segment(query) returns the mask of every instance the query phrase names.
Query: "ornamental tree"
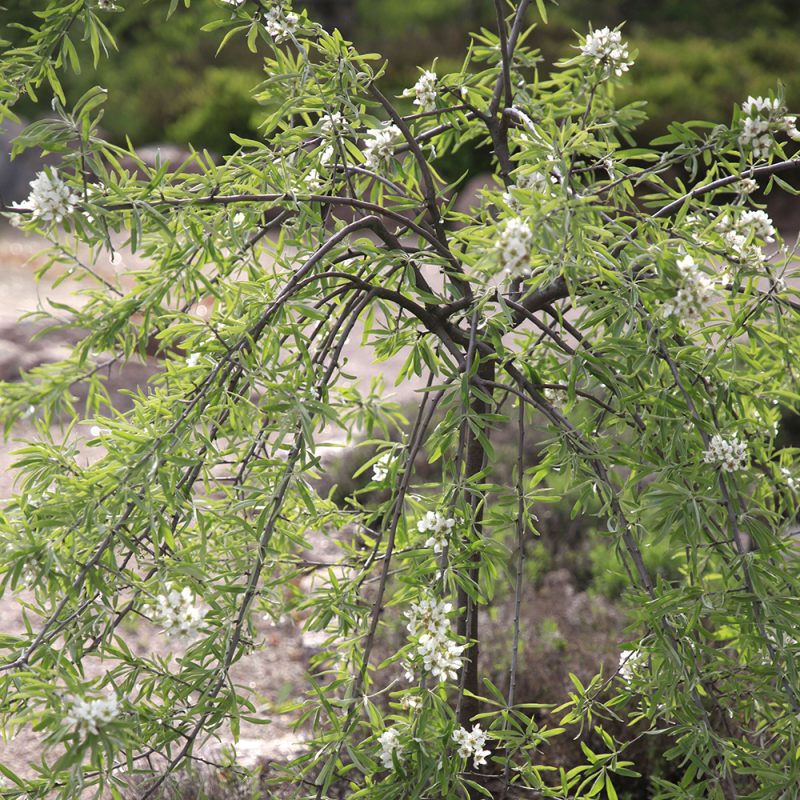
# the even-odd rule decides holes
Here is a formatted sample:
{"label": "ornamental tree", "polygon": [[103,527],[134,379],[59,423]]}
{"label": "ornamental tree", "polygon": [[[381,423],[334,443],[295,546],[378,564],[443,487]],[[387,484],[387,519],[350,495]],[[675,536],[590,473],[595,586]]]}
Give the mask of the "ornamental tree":
{"label": "ornamental tree", "polygon": [[[635,63],[619,29],[586,30],[569,59],[541,68],[533,24],[548,11],[543,0],[496,1],[497,30],[475,33],[460,71],[447,74],[428,63],[402,99],[381,92],[381,61],[279,1],[222,0],[210,37],[245,37],[265,75],[253,94],[270,112],[259,140],[235,139],[239,149],[221,163],[196,152],[188,164],[147,165],[100,135],[104,90],[98,87],[71,103],[60,90],[59,69],[76,69],[86,45],[97,62],[115,48],[103,17],[121,4],[108,0],[52,1],[27,45],[7,50],[0,61],[0,95],[5,118],[20,97],[51,89],[54,114],[33,124],[16,140],[15,153],[33,145],[62,157],[33,180],[28,200],[2,209],[16,225],[50,239],[46,269],[67,266],[77,298],[52,310],[52,326],[81,332],[70,356],[3,385],[0,409],[7,432],[26,415],[38,433],[18,451],[16,495],[3,507],[0,570],[4,592],[25,591],[25,633],[0,637],[0,710],[5,731],[39,730],[46,747],[37,778],[21,778],[5,763],[3,797],[74,797],[87,790],[160,798],[219,728],[254,715],[254,700],[229,677],[233,665],[262,646],[254,620],[293,613],[325,637],[298,720],[310,739],[287,771],[296,797],[616,797],[615,779],[635,774],[605,720],[624,719],[669,742],[666,754],[680,777],[646,787],[654,798],[791,798],[799,786],[798,563],[793,536],[797,486],[793,450],[778,445],[776,423],[798,400],[792,343],[799,331],[794,255],[764,210],[764,195],[790,187],[796,126],[780,95],[743,98],[729,125],[678,122],[648,148],[633,144],[643,105],[616,106],[614,88]],[[524,570],[540,504],[565,499],[607,527],[607,544],[628,568],[631,624],[618,671],[577,686],[560,711],[563,723],[598,732],[607,749],[566,772],[548,768],[548,744],[563,732],[517,696]],[[322,443],[332,434],[369,446],[364,487],[342,505],[318,490]],[[455,150],[490,146],[496,175],[470,213],[456,211],[459,185],[446,185],[436,166]],[[480,666],[501,655],[481,651],[481,613],[501,594],[516,608],[506,692],[485,679]],[[408,424],[379,379],[367,387],[346,364],[348,337],[381,361],[401,354],[400,380],[419,386]],[[108,366],[157,355],[160,369],[125,412],[114,409],[104,384]],[[172,661],[135,655],[125,632],[140,619],[186,645]],[[495,431],[514,425],[518,449],[511,485],[492,482]],[[668,546],[679,577],[656,581],[642,554],[655,543]],[[102,254],[134,252],[144,266],[109,276],[97,266]],[[323,564],[306,558],[311,536],[328,536],[341,555]],[[525,463],[525,440],[533,435],[544,441],[536,464]],[[310,571],[319,573],[312,593],[291,588]],[[401,630],[403,643],[386,655],[387,632]],[[441,481],[421,477],[424,461],[437,464]],[[97,454],[88,464],[81,443]]]}

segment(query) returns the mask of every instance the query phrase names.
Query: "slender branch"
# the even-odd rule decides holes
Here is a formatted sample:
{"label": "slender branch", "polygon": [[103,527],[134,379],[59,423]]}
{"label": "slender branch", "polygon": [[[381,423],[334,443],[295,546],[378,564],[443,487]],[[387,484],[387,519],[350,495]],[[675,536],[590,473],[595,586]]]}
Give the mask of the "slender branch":
{"label": "slender branch", "polygon": [[417,140],[404,120],[389,101],[373,83],[369,90],[381,104],[404,137],[418,165],[423,185],[425,202],[435,235],[442,248],[440,251],[449,254],[449,261],[454,267],[454,273],[448,273],[459,292],[466,298],[472,298],[472,291],[468,281],[464,280],[461,265],[452,255],[440,211],[437,204],[436,190],[427,160]]}
{"label": "slender branch", "polygon": [[[510,107],[513,103],[513,90],[511,80],[510,65],[509,61],[510,57],[508,45],[506,26],[506,21],[503,12],[503,0],[494,0],[497,29],[498,30],[501,59],[502,73],[502,83],[505,107]],[[490,104],[489,113],[494,116],[499,109],[501,95],[494,95]]]}
{"label": "slender branch", "polygon": [[[654,212],[650,217],[657,218],[668,216],[678,211],[688,201],[740,181],[743,176],[739,175],[731,175],[697,187]],[[768,176],[800,167],[800,158],[793,158],[748,170],[746,176],[754,179]]]}
{"label": "slender branch", "polygon": [[[520,0],[508,38],[507,45],[504,52],[509,63],[512,59],[522,27],[524,23],[524,17],[531,0]],[[491,100],[489,104],[489,112],[492,117],[496,114],[499,108],[505,82],[505,70],[502,71],[496,81]],[[513,99],[513,95],[507,95],[507,104],[510,105]]]}
{"label": "slender branch", "polygon": [[[518,399],[517,441],[517,479],[516,483],[517,497],[517,507],[516,530],[517,560],[514,587],[514,613],[508,699],[507,703],[510,714],[513,714],[516,700],[517,677],[520,637],[521,604],[523,589],[523,575],[526,525],[525,520],[524,463],[525,433],[525,404]],[[502,800],[506,797],[509,788],[511,772],[510,754],[506,753],[504,766]]]}

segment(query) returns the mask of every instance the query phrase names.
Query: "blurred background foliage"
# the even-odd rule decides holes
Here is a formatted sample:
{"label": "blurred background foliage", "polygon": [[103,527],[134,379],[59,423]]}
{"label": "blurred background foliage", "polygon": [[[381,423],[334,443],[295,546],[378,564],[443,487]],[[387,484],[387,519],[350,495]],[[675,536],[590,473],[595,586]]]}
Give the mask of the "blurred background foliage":
{"label": "blurred background foliage", "polygon": [[[549,4],[550,22],[537,28],[529,42],[542,50],[546,64],[574,53],[575,31],[585,33],[589,26],[614,26],[626,20],[625,36],[640,55],[619,95],[620,102],[647,98],[649,119],[637,134],[642,144],[663,132],[669,121],[695,119],[729,121],[732,107],[749,94],[765,94],[784,83],[790,110],[800,111],[800,22],[796,0],[647,0],[564,0],[557,6]],[[193,0],[188,10],[181,4],[170,23],[166,23],[167,0],[123,2],[126,11],[106,17],[118,40],[120,52],[98,68],[65,78],[72,100],[92,85],[101,84],[111,92],[103,124],[107,135],[119,143],[128,135],[136,147],[153,142],[171,142],[224,153],[234,148],[228,132],[256,138],[263,111],[250,96],[251,89],[264,78],[257,61],[241,41],[233,41],[215,56],[220,33],[202,33],[201,26],[230,12],[219,0]],[[338,27],[364,51],[379,52],[390,61],[385,85],[396,94],[416,82],[417,66],[427,67],[436,56],[440,74],[460,66],[470,31],[494,25],[493,0],[295,0],[295,8],[306,7],[313,18]],[[35,12],[47,6],[47,0],[6,0],[0,15],[6,23],[35,24]],[[29,119],[47,112],[49,98],[42,97],[38,108],[29,103],[19,109]],[[19,42],[24,34],[4,23],[2,37]],[[457,165],[460,170],[480,171],[483,165],[478,160]]]}

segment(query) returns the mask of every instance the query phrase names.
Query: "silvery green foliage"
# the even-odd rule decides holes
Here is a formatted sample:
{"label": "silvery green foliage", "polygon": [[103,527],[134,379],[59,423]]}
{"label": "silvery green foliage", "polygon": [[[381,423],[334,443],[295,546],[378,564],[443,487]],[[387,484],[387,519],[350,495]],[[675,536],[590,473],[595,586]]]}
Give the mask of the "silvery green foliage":
{"label": "silvery green foliage", "polygon": [[[67,264],[81,299],[58,309],[57,324],[83,332],[70,357],[1,387],[5,427],[32,416],[39,434],[18,453],[18,492],[2,512],[0,564],[4,592],[29,588],[26,633],[0,636],[0,716],[8,736],[35,726],[48,746],[37,778],[22,780],[5,764],[2,797],[75,797],[87,789],[120,794],[131,777],[152,770],[139,795],[156,798],[217,729],[251,713],[254,701],[228,679],[231,667],[259,646],[253,621],[294,612],[327,637],[300,720],[311,732],[307,750],[290,768],[297,797],[465,797],[481,784],[527,787],[526,797],[615,797],[614,779],[632,774],[625,750],[601,725],[614,714],[669,740],[668,757],[684,769],[682,780],[648,787],[655,798],[792,798],[799,784],[798,561],[792,530],[797,508],[794,453],[776,445],[778,413],[797,404],[795,341],[799,332],[794,251],[779,235],[753,191],[791,187],[780,177],[800,164],[783,151],[795,125],[780,96],[742,99],[730,125],[674,124],[653,150],[632,145],[641,105],[615,106],[613,85],[636,65],[620,30],[588,31],[549,75],[525,39],[535,11],[526,0],[498,4],[498,30],[476,35],[461,72],[423,69],[408,116],[380,91],[380,62],[279,1],[220,0],[216,37],[245,36],[266,74],[255,95],[271,111],[259,141],[244,141],[220,166],[198,152],[193,175],[172,164],[123,166],[133,155],[102,140],[98,132],[105,92],[98,87],[67,108],[57,70],[75,67],[85,41],[98,61],[112,44],[103,16],[124,2],[52,1],[30,43],[0,58],[2,112],[49,83],[56,97],[53,116],[29,126],[15,147],[39,146],[63,155],[61,166],[38,177],[28,202],[5,210],[18,226],[49,236],[53,249],[45,267]],[[568,492],[575,509],[601,518],[630,575],[631,638],[619,671],[577,686],[561,711],[564,722],[595,729],[607,749],[566,773],[547,770],[548,742],[560,733],[517,698],[519,612],[515,621],[507,694],[480,679],[478,613],[499,592],[521,601],[523,539],[536,529],[535,505]],[[380,454],[365,466],[368,492],[343,509],[314,491],[323,428],[367,439]],[[496,175],[473,213],[457,213],[436,159],[485,141],[493,147]],[[409,427],[381,381],[356,385],[342,355],[346,340],[357,335],[374,359],[404,356],[400,379],[424,387]],[[111,410],[103,381],[106,368],[156,351],[160,372],[124,415]],[[143,617],[175,639],[190,630],[183,655],[168,661],[134,655],[125,643],[125,626]],[[337,536],[341,554],[307,597],[292,588],[313,566],[303,559],[312,533],[357,529],[358,543]],[[491,485],[492,434],[510,416],[520,430],[514,486]],[[682,579],[656,582],[641,556],[651,542],[669,543]],[[146,266],[109,279],[94,261],[117,246],[133,252]],[[431,487],[414,470],[422,453],[441,466],[442,482]],[[546,441],[537,465],[523,466],[524,431]],[[100,454],[91,464],[77,455],[80,432]],[[71,393],[81,384],[88,398],[80,416]],[[100,659],[101,676],[88,678],[82,666]]]}

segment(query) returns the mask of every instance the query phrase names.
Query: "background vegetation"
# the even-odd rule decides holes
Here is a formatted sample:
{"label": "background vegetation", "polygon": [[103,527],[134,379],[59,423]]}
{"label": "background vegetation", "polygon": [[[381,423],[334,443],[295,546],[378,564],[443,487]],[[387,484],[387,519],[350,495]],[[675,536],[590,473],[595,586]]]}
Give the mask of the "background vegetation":
{"label": "background vegetation", "polygon": [[[550,6],[550,25],[538,27],[531,40],[544,56],[542,71],[560,57],[575,55],[573,30],[584,30],[587,18],[596,27],[617,25],[628,19],[625,35],[632,49],[639,49],[636,66],[619,98],[621,103],[646,96],[649,120],[637,132],[641,144],[661,134],[671,121],[697,119],[729,121],[732,107],[744,96],[765,94],[784,81],[789,109],[800,108],[800,20],[794,0],[706,0],[665,0],[655,3],[642,0],[565,0],[558,6]],[[107,15],[122,52],[101,66],[102,77],[88,67],[79,75],[65,75],[72,100],[97,83],[111,90],[103,125],[110,139],[122,142],[127,135],[136,146],[164,140],[225,153],[235,149],[228,132],[248,137],[258,136],[259,125],[268,112],[250,97],[251,88],[264,80],[242,42],[236,39],[215,56],[218,36],[197,34],[203,24],[218,16],[219,0],[194,0],[188,9],[181,6],[170,24],[164,24],[168,2],[158,1],[131,5],[123,13]],[[417,66],[426,66],[438,54],[441,73],[459,67],[470,31],[495,26],[492,0],[296,0],[295,7],[306,7],[313,18],[339,27],[363,48],[387,56],[389,84],[399,93],[417,80]],[[12,23],[35,25],[35,12],[46,4],[43,0],[33,0],[6,8],[2,15]],[[42,97],[39,107],[22,107],[20,111],[34,117],[48,110],[49,97]],[[474,161],[463,166],[476,173],[483,165]],[[13,40],[16,34],[10,24],[2,35]]]}

